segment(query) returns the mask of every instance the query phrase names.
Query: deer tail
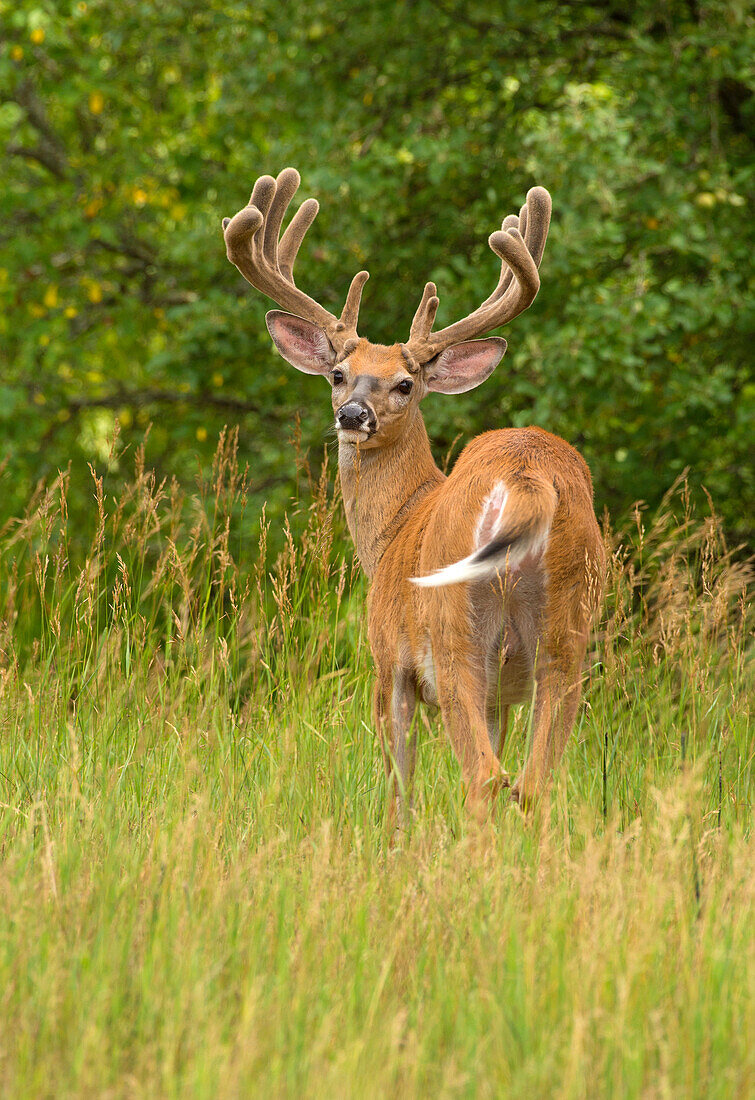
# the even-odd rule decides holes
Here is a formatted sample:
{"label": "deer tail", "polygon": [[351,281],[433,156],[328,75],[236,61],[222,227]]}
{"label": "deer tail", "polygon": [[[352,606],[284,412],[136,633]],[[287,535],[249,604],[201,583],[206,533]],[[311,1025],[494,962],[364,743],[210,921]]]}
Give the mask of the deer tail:
{"label": "deer tail", "polygon": [[492,579],[507,569],[511,571],[517,570],[526,559],[536,563],[545,552],[557,503],[557,494],[552,482],[543,475],[528,474],[520,476],[510,484],[498,482],[484,500],[477,522],[475,536],[476,549],[467,557],[426,576],[411,578],[414,584],[423,587],[436,587],[465,582]]}

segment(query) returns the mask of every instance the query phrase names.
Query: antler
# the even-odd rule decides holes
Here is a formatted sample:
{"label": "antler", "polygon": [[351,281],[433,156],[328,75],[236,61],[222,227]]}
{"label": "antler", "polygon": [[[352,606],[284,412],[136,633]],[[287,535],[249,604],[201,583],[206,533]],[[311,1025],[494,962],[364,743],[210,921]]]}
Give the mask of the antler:
{"label": "antler", "polygon": [[285,310],[322,327],[339,356],[350,353],[358,342],[357,325],[362,289],[370,275],[363,270],[353,277],[340,318],[335,316],[297,287],[293,277],[293,268],[299,248],[319,209],[319,203],[312,198],[306,200],[294,215],[279,241],[279,235],[285,213],[300,184],[300,175],[294,168],[285,168],[276,179],[265,174],[257,179],[248,205],[231,219],[225,217],[222,222],[228,258],[251,285],[269,297]]}
{"label": "antler", "polygon": [[431,332],[439,302],[435,284],[428,281],[411,326],[409,340],[403,347],[419,365],[426,363],[454,343],[479,336],[508,322],[526,309],[534,300],[540,285],[538,270],[545,247],[551,212],[550,194],[542,186],[530,189],[519,215],[509,215],[504,219],[501,229],[489,237],[489,246],[502,260],[501,274],[496,289],[472,314],[435,333]]}

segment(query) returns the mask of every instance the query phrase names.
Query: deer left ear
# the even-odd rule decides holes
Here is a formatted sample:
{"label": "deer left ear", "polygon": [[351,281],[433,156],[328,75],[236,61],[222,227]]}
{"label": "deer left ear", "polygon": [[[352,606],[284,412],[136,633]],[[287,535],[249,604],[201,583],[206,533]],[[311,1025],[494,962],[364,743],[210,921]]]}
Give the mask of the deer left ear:
{"label": "deer left ear", "polygon": [[478,386],[490,376],[504,355],[507,347],[506,341],[498,336],[484,339],[469,341],[453,345],[429,362],[425,368],[425,384],[430,391],[452,394],[465,392]]}

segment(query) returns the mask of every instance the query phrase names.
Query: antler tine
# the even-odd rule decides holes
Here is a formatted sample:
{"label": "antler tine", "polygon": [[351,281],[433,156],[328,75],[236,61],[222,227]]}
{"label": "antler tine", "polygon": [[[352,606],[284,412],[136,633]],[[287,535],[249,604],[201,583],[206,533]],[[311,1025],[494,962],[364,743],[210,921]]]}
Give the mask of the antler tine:
{"label": "antler tine", "polygon": [[[534,187],[528,192],[525,205],[521,209],[519,217],[519,231],[534,262],[536,273],[542,260],[550,221],[551,209],[551,199],[549,193],[543,187]],[[531,296],[519,279],[513,286],[510,279],[505,292],[500,300],[507,320],[498,323],[507,323],[528,307],[536,295],[539,288],[539,275],[538,284]]]}
{"label": "antler tine", "polygon": [[[544,188],[533,188],[528,193],[525,203],[521,208],[519,215],[508,215],[503,221],[501,229],[517,228],[524,238],[529,250],[539,268],[541,262],[550,218],[550,196]],[[533,229],[528,229],[528,225],[534,225],[528,217],[528,204],[532,196],[533,206],[538,205],[542,202],[541,193],[547,195],[547,219],[545,223],[545,234],[536,246],[534,242]],[[495,290],[482,305],[486,306],[500,298],[508,289],[514,276],[512,270],[506,265],[502,265],[502,270],[498,285]],[[536,256],[532,250],[539,251]]]}
{"label": "antler tine", "polygon": [[541,186],[537,186],[530,189],[526,197],[526,202],[520,213],[520,230],[536,265],[540,266],[544,252],[550,221],[552,204],[549,192]]}
{"label": "antler tine", "polygon": [[356,331],[356,327],[361,303],[362,290],[370,274],[364,270],[359,272],[353,277],[337,327],[337,331],[343,328]]}
{"label": "antler tine", "polygon": [[277,177],[261,176],[255,183],[249,204],[232,219],[222,219],[228,257],[252,286],[269,296],[281,307],[324,328],[337,353],[348,353],[358,343],[357,324],[362,289],[368,277],[368,272],[360,272],[353,278],[342,313],[339,319],[297,287],[293,277],[293,267],[300,246],[319,209],[315,199],[307,199],[295,214],[281,238],[280,231],[285,214],[300,184],[300,174],[293,168],[286,168]]}
{"label": "antler tine", "polygon": [[279,267],[283,275],[289,282],[294,283],[293,268],[299,249],[304,238],[319,212],[319,204],[315,198],[309,198],[303,203],[294,215],[280,240],[278,247],[278,255]]}
{"label": "antler tine", "polygon": [[279,174],[275,182],[276,186],[275,193],[266,218],[263,245],[263,250],[267,261],[273,269],[278,269],[278,242],[282,222],[289,205],[300,185],[300,176],[297,170],[292,168],[285,168]]}
{"label": "antler tine", "polygon": [[[493,292],[482,304],[480,308],[483,308],[495,301],[499,299],[509,286],[513,277],[513,270],[504,262],[502,265],[498,284]],[[513,228],[519,229],[523,236],[524,232],[522,224],[522,213],[523,211],[526,224],[526,206],[523,206],[518,216],[514,214],[507,215],[503,220],[501,227],[502,232]]]}
{"label": "antler tine", "polygon": [[410,330],[410,339],[417,337],[425,339],[429,336],[435,319],[439,302],[436,284],[429,281],[424,288],[423,295],[412,322]]}
{"label": "antler tine", "polygon": [[500,231],[491,235],[489,245],[511,268],[514,276],[504,294],[486,309],[493,315],[495,327],[511,320],[531,304],[539,289],[540,281],[537,267],[523,237],[518,229],[512,229],[504,233]]}
{"label": "antler tine", "polygon": [[[253,188],[248,207],[256,208],[262,215],[264,228],[265,220],[276,193],[276,181],[272,176],[264,175],[257,179]],[[260,272],[265,283],[269,285],[269,279],[265,279],[266,271],[264,248],[264,232],[252,235],[249,241],[255,266]],[[266,286],[261,286],[258,288],[268,293]]]}
{"label": "antler tine", "polygon": [[435,333],[431,332],[432,321],[427,324],[431,301],[436,302],[431,311],[434,319],[437,302],[431,283],[427,285],[413,322],[407,347],[414,359],[420,363],[427,362],[453,343],[479,336],[510,321],[532,303],[540,286],[538,266],[542,258],[550,219],[551,201],[548,193],[543,187],[532,188],[519,215],[510,215],[504,219],[501,229],[490,236],[488,245],[502,259],[502,269],[498,284],[492,295],[467,317]]}

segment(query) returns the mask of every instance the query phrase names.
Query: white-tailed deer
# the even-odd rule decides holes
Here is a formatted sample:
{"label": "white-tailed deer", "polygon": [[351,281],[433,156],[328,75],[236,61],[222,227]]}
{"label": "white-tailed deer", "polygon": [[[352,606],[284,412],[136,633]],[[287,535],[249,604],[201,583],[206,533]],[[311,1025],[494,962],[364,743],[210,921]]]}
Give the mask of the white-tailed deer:
{"label": "white-tailed deer", "polygon": [[362,567],[370,579],[369,636],[376,667],[375,715],[388,777],[398,801],[410,794],[415,755],[412,719],[418,699],[438,706],[468,787],[467,802],[479,809],[508,780],[498,761],[511,705],[530,698],[535,683],[530,753],[511,792],[520,805],[529,805],[545,785],[561,757],[578,708],[583,663],[591,620],[599,602],[604,570],[603,546],[593,510],[591,477],[586,463],[568,443],[538,427],[489,431],[467,444],[447,478],[434,462],[419,405],[427,392],[460,393],[479,385],[493,372],[507,348],[501,337],[472,340],[513,319],[534,301],[550,216],[550,195],[542,188],[532,188],[518,216],[510,214],[488,242],[503,264],[495,291],[470,316],[433,333],[438,300],[434,284],[427,283],[405,344],[375,345],[356,335],[359,306],[367,271],[354,276],[340,318],[333,315],[294,285],[293,266],[299,247],[319,208],[314,199],[304,201],[279,240],[283,217],[300,183],[298,172],[288,167],[277,178],[259,177],[248,205],[223,225],[228,257],[251,284],[289,312],[270,311],[265,319],[277,350],[297,370],[329,378],[339,444],[339,468],[347,519]]}

